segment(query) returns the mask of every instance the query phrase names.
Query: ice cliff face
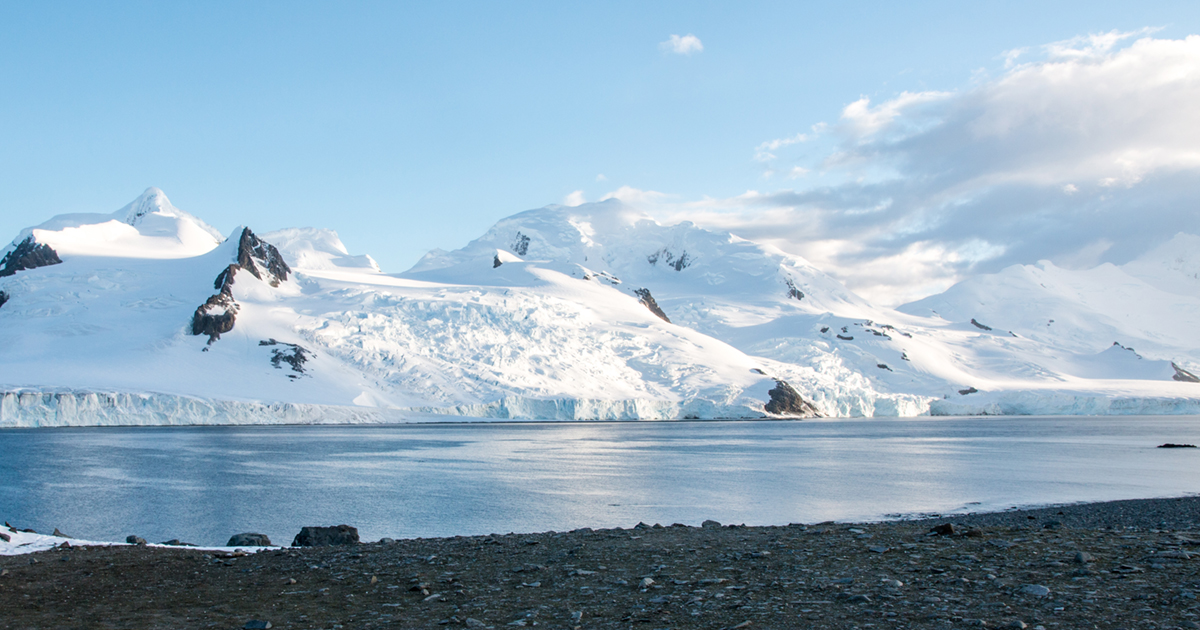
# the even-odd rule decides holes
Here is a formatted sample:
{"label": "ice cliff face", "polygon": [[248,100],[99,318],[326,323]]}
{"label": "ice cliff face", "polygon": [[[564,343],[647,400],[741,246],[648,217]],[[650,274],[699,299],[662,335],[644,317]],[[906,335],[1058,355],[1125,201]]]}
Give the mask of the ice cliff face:
{"label": "ice cliff face", "polygon": [[[0,425],[249,422],[394,421],[415,413],[575,420],[888,415],[1193,408],[1200,386],[1177,375],[1198,373],[1200,345],[1191,334],[1200,313],[1192,283],[1188,242],[1170,244],[1136,264],[1074,273],[1043,264],[976,279],[898,310],[876,308],[809,263],[777,249],[686,223],[666,226],[615,200],[569,208],[554,206],[513,215],[456,252],[433,251],[405,274],[383,274],[369,256],[351,255],[332,230],[296,228],[260,235],[241,227],[226,239],[153,189],[112,215],[63,215],[23,232],[4,252],[14,271],[0,282],[0,393]],[[1160,267],[1180,276],[1165,284]]]}

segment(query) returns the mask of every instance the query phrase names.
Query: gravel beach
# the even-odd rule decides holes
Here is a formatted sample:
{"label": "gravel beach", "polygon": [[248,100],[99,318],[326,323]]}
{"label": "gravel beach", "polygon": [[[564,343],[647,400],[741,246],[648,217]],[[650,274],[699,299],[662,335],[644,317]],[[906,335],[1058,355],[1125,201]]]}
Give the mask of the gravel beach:
{"label": "gravel beach", "polygon": [[62,547],[29,555],[0,557],[0,628],[512,628],[516,627],[665,629],[849,628],[1200,628],[1200,497],[1115,502],[863,524],[827,523],[771,527],[644,525],[632,528],[390,541],[354,545],[268,550],[252,554],[138,546]]}

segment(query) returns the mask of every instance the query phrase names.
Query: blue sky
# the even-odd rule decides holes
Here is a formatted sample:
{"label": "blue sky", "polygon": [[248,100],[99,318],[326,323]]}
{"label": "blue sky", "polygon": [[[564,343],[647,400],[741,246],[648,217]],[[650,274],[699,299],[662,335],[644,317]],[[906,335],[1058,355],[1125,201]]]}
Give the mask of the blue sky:
{"label": "blue sky", "polygon": [[[986,86],[1003,86],[1015,67],[1008,51],[1027,49],[1015,64],[1067,58],[1044,47],[1094,33],[1136,33],[1099,53],[1112,55],[1142,38],[1177,41],[1200,31],[1200,3],[1184,2],[853,3],[346,3],[47,3],[0,3],[0,234],[10,234],[64,212],[112,212],[152,185],[164,189],[174,204],[226,232],[243,223],[260,232],[290,226],[334,227],[353,253],[371,253],[389,272],[406,269],[430,248],[459,248],[505,215],[579,196],[591,202],[620,189],[665,193],[649,198],[656,213],[672,218],[707,217],[712,225],[778,235],[759,219],[786,206],[788,226],[847,210],[830,199],[877,192],[844,188],[884,172],[917,181],[910,162],[929,154],[911,151],[886,162],[876,150],[847,171],[829,160],[870,144],[846,130],[858,119],[847,107],[868,98],[859,109],[886,123],[920,127],[927,100],[904,100],[904,94],[953,94],[932,125],[944,125]],[[1132,256],[1172,230],[1197,230],[1195,222],[1175,211],[1164,228],[1123,249],[1102,233],[1068,251],[1048,249],[1052,236],[1018,246],[1002,235],[937,233],[950,250],[889,240],[851,230],[835,234],[823,218],[822,249],[805,245],[803,232],[784,236],[781,245],[840,272],[855,289],[882,294],[881,281],[909,287],[908,298],[970,273],[1045,256],[1081,264]],[[939,250],[954,265],[933,265],[914,278],[868,279],[872,262],[936,257]],[[1137,181],[1170,176],[1170,204],[1196,199],[1191,172],[1172,167]],[[691,33],[703,47],[680,55],[662,43]],[[881,203],[903,207],[904,195],[933,194],[892,190]],[[831,251],[855,238],[881,246]],[[813,191],[831,191],[814,211]],[[1024,196],[1011,203],[1057,203]],[[1143,195],[1122,209],[1149,203]],[[1053,190],[1076,185],[1054,180]]]}

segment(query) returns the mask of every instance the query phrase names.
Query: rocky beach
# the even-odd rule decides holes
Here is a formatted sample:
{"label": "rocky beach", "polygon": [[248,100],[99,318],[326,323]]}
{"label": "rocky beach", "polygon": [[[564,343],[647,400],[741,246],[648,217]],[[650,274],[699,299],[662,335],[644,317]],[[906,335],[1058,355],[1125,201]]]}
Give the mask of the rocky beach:
{"label": "rocky beach", "polygon": [[780,526],[641,524],[630,528],[404,540],[322,546],[221,551],[144,545],[86,546],[69,542],[39,553],[0,557],[0,628],[508,628],[512,627],[660,629],[851,628],[1200,628],[1200,496],[1091,504],[857,524],[831,522]]}

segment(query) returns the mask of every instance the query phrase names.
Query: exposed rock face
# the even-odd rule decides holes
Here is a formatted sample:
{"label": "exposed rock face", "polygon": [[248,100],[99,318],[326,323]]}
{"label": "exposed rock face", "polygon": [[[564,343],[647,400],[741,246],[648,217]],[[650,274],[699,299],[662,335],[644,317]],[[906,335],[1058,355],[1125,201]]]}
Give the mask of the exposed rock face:
{"label": "exposed rock face", "polygon": [[[1172,378],[1176,381],[1195,383],[1200,383],[1200,378],[1184,369],[1172,362],[1171,364],[1175,371],[1175,373]],[[4,300],[0,299],[0,304],[2,304]]]}
{"label": "exposed rock face", "polygon": [[283,346],[279,348],[273,348],[271,362],[276,369],[282,369],[283,364],[289,365],[295,374],[288,374],[289,378],[298,378],[298,374],[304,374],[305,370],[303,366],[314,353],[296,344],[281,342],[273,339],[258,342],[260,346]]}
{"label": "exposed rock face", "polygon": [[992,331],[992,328],[979,322],[972,318],[970,321],[971,324],[978,328],[982,330],[988,331]]}
{"label": "exposed rock face", "polygon": [[238,264],[257,278],[266,281],[273,287],[277,287],[281,282],[286,281],[291,270],[278,250],[272,245],[258,238],[249,228],[245,228],[241,234],[238,252]]}
{"label": "exposed rock face", "polygon": [[12,276],[19,271],[63,263],[55,251],[46,244],[38,244],[31,235],[26,238],[0,260],[0,277]]}
{"label": "exposed rock face", "polygon": [[192,335],[209,335],[209,345],[219,339],[221,334],[231,331],[235,324],[238,306],[231,292],[237,272],[243,269],[274,287],[286,280],[291,270],[277,249],[272,245],[258,238],[248,227],[241,234],[237,256],[238,262],[229,265],[219,273],[214,282],[214,288],[219,292],[212,296],[193,313]]}
{"label": "exposed rock face", "polygon": [[530,241],[529,237],[520,232],[517,232],[512,248],[513,252],[520,256],[524,256],[527,254]]}
{"label": "exposed rock face", "polygon": [[668,266],[679,271],[691,265],[691,259],[686,251],[678,255],[674,254],[669,248],[664,248],[646,257],[648,261],[651,265],[655,265],[661,260]]}
{"label": "exposed rock face", "polygon": [[650,291],[646,288],[634,289],[634,294],[638,297],[640,302],[650,310],[654,314],[670,324],[670,320],[667,316],[657,304]]}
{"label": "exposed rock face", "polygon": [[197,308],[193,316],[192,335],[208,335],[210,344],[219,339],[221,334],[226,333],[233,329],[238,308],[237,304],[229,293],[221,292],[210,297],[204,304]]}
{"label": "exposed rock face", "polygon": [[770,399],[764,407],[765,411],[774,415],[800,417],[821,417],[820,412],[810,403],[802,398],[800,394],[789,384],[785,381],[776,379],[776,387],[768,391]]}
{"label": "exposed rock face", "polygon": [[0,308],[10,299],[10,295],[3,291],[0,291]]}
{"label": "exposed rock face", "polygon": [[332,527],[303,527],[300,533],[296,535],[292,543],[292,547],[308,547],[338,545],[350,545],[359,543],[359,536],[356,528],[344,524]]}
{"label": "exposed rock face", "polygon": [[500,258],[498,254],[494,256],[493,264],[493,268],[497,268],[501,266],[503,263]]}
{"label": "exposed rock face", "polygon": [[273,546],[268,536],[258,533],[239,533],[231,537],[226,546],[229,547],[262,547]]}
{"label": "exposed rock face", "polygon": [[797,288],[793,280],[789,278],[786,282],[788,289],[788,297],[796,299],[801,300],[805,297],[804,293]]}

